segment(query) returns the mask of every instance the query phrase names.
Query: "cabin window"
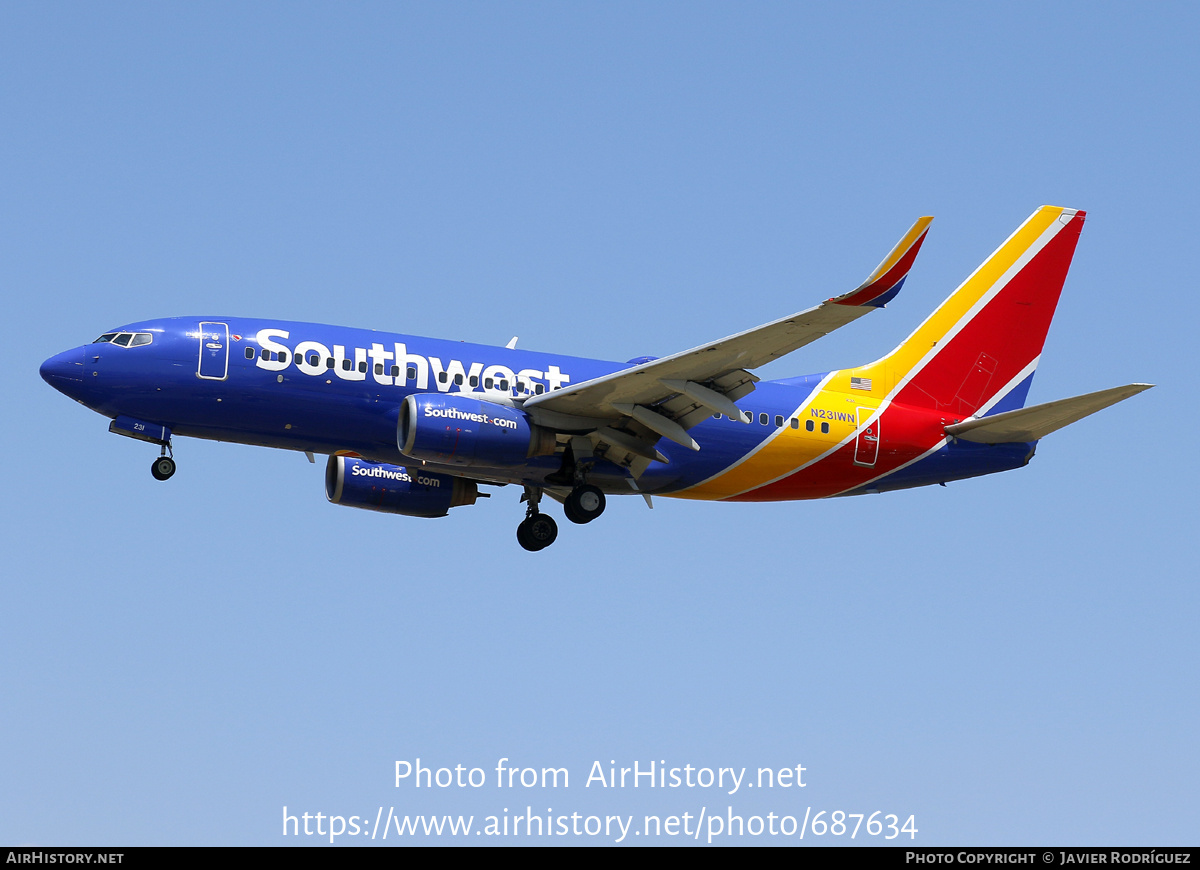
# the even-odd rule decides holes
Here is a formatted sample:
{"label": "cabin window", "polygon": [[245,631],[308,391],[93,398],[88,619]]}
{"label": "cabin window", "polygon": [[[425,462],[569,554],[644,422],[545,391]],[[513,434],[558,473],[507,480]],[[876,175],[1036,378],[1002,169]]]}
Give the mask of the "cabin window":
{"label": "cabin window", "polygon": [[352,368],[352,361],[348,359],[342,359],[342,369],[349,372]]}
{"label": "cabin window", "polygon": [[798,418],[793,417],[790,421],[790,425],[792,429],[799,429],[799,422]]}
{"label": "cabin window", "polygon": [[479,379],[477,375],[471,375],[468,381],[469,385],[473,388],[478,386]]}
{"label": "cabin window", "polygon": [[255,355],[254,349],[251,347],[245,347],[245,355],[246,359],[253,359]]}
{"label": "cabin window", "polygon": [[408,380],[415,380],[417,376],[417,370],[415,366],[408,366],[406,372]]}
{"label": "cabin window", "polygon": [[331,369],[335,368],[335,362],[334,358],[326,358],[326,368]]}
{"label": "cabin window", "polygon": [[535,393],[540,396],[544,391],[544,384],[538,383],[535,387]]}
{"label": "cabin window", "polygon": [[377,375],[382,375],[384,370],[384,366],[380,363],[376,363],[374,369],[374,373]]}
{"label": "cabin window", "polygon": [[357,367],[359,372],[365,374],[367,371],[367,363],[364,361],[359,362]]}
{"label": "cabin window", "polygon": [[484,385],[485,389],[489,389],[489,390],[493,388],[494,382],[492,378],[484,378]]}
{"label": "cabin window", "polygon": [[814,422],[811,418],[805,421],[805,429],[809,432],[813,432],[815,427]]}
{"label": "cabin window", "polygon": [[270,356],[270,351],[263,347],[260,354],[262,360],[269,360]]}
{"label": "cabin window", "polygon": [[311,367],[315,367],[319,366],[320,362],[320,358],[317,354],[312,354],[308,359],[308,365]]}
{"label": "cabin window", "polygon": [[827,422],[821,422],[821,430],[822,434],[829,434],[830,430],[829,423]]}
{"label": "cabin window", "polygon": [[400,367],[397,365],[392,365],[390,371],[390,375],[393,377],[398,377],[400,373]]}
{"label": "cabin window", "polygon": [[760,425],[767,425],[769,417],[767,413],[759,413],[759,421]]}
{"label": "cabin window", "polygon": [[506,391],[509,389],[509,382],[505,379],[501,379],[499,383],[499,389]]}
{"label": "cabin window", "polygon": [[454,384],[460,386],[463,384],[463,374],[456,374],[454,377]]}
{"label": "cabin window", "polygon": [[775,426],[781,428],[782,428],[783,424],[783,419],[782,415],[775,415]]}
{"label": "cabin window", "polygon": [[448,379],[447,373],[443,371],[443,372],[438,373],[438,381],[441,383],[447,383]]}

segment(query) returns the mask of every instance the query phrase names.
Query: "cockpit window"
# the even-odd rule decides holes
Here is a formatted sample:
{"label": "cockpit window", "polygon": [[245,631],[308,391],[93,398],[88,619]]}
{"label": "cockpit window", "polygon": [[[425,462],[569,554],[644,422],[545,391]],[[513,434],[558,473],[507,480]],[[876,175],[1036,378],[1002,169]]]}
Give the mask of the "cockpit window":
{"label": "cockpit window", "polygon": [[114,332],[104,334],[92,343],[111,343],[123,347],[134,347],[151,344],[153,340],[153,333],[147,332],[132,333],[126,332]]}

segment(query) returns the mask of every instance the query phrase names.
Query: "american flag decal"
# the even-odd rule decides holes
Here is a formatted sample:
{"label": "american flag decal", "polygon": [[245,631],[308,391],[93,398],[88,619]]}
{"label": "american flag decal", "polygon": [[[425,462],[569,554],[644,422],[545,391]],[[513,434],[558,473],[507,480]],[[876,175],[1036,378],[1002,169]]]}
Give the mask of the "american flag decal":
{"label": "american flag decal", "polygon": [[872,388],[872,382],[870,378],[856,377],[851,377],[850,382],[851,389],[856,389],[870,391]]}

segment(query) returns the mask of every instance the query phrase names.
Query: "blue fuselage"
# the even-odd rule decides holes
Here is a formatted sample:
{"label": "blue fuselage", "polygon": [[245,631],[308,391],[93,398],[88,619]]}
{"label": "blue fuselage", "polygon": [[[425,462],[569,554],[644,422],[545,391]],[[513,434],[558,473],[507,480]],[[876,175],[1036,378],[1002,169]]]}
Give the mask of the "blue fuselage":
{"label": "blue fuselage", "polygon": [[[270,320],[213,317],[161,319],[130,324],[105,335],[107,339],[59,354],[42,365],[42,376],[56,388],[109,418],[130,418],[166,427],[176,435],[327,454],[354,453],[373,461],[397,464],[411,463],[397,448],[398,413],[405,398],[415,393],[460,393],[508,404],[627,368],[628,364],[334,326]],[[712,478],[752,452],[793,417],[826,375],[815,375],[763,383],[737,404],[754,416],[751,424],[711,416],[690,431],[704,449],[694,453],[663,438],[656,447],[671,461],[651,464],[638,481],[641,491],[670,494]],[[1030,450],[980,451],[974,445],[948,446],[932,476],[940,480],[970,476],[1022,465]],[[467,476],[486,481],[537,484],[561,466],[561,457],[540,456],[514,468],[472,468]],[[629,492],[627,472],[611,463],[599,462],[590,480],[608,491]],[[889,489],[935,482],[915,468],[875,489]],[[128,340],[129,334],[151,337]]]}

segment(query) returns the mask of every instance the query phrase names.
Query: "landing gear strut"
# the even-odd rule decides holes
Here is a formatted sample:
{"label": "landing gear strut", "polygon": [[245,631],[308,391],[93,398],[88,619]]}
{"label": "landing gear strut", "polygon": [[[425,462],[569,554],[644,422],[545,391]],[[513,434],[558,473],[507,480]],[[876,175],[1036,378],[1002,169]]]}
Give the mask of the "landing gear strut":
{"label": "landing gear strut", "polygon": [[538,509],[542,493],[540,488],[527,486],[525,495],[528,505],[525,519],[517,526],[517,538],[520,545],[528,551],[538,551],[547,547],[555,541],[558,531],[556,522],[549,515],[541,514]]}
{"label": "landing gear strut", "polygon": [[577,524],[585,524],[599,517],[605,508],[605,496],[599,488],[586,482],[596,460],[590,443],[585,437],[573,438],[565,451],[560,469],[546,477],[546,482],[561,486],[568,485],[573,488],[564,501],[564,513],[570,521]]}
{"label": "landing gear strut", "polygon": [[157,480],[164,481],[173,476],[176,470],[176,464],[172,456],[168,454],[169,446],[164,443],[160,457],[156,458],[152,464],[151,469],[152,476]]}

